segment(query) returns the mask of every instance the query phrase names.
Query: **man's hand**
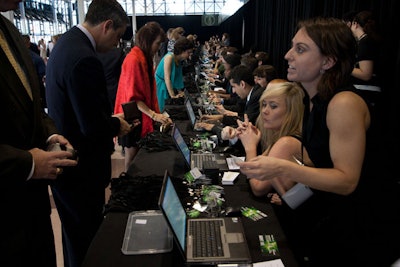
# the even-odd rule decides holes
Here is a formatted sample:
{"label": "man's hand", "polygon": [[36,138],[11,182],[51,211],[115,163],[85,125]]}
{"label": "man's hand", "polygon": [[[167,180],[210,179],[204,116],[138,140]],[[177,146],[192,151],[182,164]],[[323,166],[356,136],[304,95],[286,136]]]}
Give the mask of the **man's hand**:
{"label": "man's hand", "polygon": [[120,127],[119,131],[118,136],[123,136],[127,134],[131,131],[132,128],[130,124],[123,118],[123,114],[116,114],[112,116],[115,117],[119,119],[120,121]]}
{"label": "man's hand", "polygon": [[34,148],[28,151],[32,154],[32,156],[35,164],[34,168],[34,172],[31,179],[55,179],[58,175],[62,173],[62,167],[73,166],[78,165],[76,160],[69,159],[67,158],[72,157],[72,153],[67,151],[45,151],[38,148]]}

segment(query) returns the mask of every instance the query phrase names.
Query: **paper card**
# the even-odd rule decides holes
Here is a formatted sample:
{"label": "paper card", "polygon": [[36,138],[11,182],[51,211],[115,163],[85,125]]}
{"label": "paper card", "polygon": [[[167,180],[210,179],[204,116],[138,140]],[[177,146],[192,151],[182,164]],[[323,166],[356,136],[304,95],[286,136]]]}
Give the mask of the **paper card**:
{"label": "paper card", "polygon": [[267,261],[255,263],[253,263],[253,267],[284,267],[284,265],[281,259],[277,259],[275,260]]}
{"label": "paper card", "polygon": [[227,171],[229,172],[224,172],[223,176],[221,181],[223,185],[233,185],[234,183],[234,182],[239,174],[239,172],[233,172]]}
{"label": "paper card", "polygon": [[226,158],[229,170],[238,170],[241,168],[235,163],[239,161],[244,161],[245,159],[245,157],[235,157],[237,156],[233,157]]}

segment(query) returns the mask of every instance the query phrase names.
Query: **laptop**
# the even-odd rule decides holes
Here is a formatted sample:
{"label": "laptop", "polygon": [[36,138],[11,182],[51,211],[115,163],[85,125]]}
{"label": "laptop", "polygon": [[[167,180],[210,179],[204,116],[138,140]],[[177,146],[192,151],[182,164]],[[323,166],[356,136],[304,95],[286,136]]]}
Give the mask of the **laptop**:
{"label": "laptop", "polygon": [[190,170],[196,167],[200,170],[203,170],[203,162],[207,161],[214,163],[210,165],[217,167],[221,171],[226,171],[230,170],[227,163],[227,156],[223,154],[217,153],[196,153],[191,151],[187,145],[179,129],[176,124],[173,124],[171,134],[177,148],[181,153],[185,159],[185,163]]}
{"label": "laptop", "polygon": [[188,98],[189,101],[194,101],[196,104],[197,99],[197,95],[200,95],[197,93],[190,93],[188,89],[186,87],[184,90],[184,94],[185,100],[186,102]]}
{"label": "laptop", "polygon": [[[238,217],[227,217],[188,219],[185,209],[182,205],[172,180],[166,170],[164,177],[163,183],[158,204],[174,236],[177,245],[185,260],[188,265],[193,264],[229,264],[251,263],[251,258],[241,219]],[[205,233],[201,233],[201,228],[209,230]],[[211,231],[212,227],[216,229]]]}
{"label": "laptop", "polygon": [[[192,128],[195,131],[205,131],[203,130],[205,129],[196,127],[197,118],[193,108],[193,106],[191,102],[190,98],[186,98],[184,103]],[[197,110],[201,112],[201,109],[199,109]],[[201,116],[201,113],[199,113],[199,116]]]}

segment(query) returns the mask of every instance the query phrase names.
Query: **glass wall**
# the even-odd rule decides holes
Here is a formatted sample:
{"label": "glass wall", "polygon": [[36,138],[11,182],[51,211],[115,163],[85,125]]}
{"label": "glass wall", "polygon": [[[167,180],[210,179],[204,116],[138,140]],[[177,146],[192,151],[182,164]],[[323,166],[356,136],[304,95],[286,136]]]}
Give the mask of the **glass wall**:
{"label": "glass wall", "polygon": [[[46,42],[50,40],[52,35],[63,33],[78,23],[77,0],[26,0],[20,3],[20,7],[14,13],[14,23],[23,34],[29,34],[31,37],[31,41],[36,43],[43,38]],[[184,15],[220,14],[229,7],[232,7],[232,2],[238,3],[238,8],[249,0],[118,0],[129,16],[137,15],[142,16]],[[79,0],[84,2],[84,12],[85,14],[91,1]]]}
{"label": "glass wall", "polygon": [[[172,15],[191,15],[214,14],[219,14],[223,10],[226,3],[234,1],[235,2],[248,2],[243,0],[229,0],[231,1],[223,0],[117,0],[124,8],[129,16],[132,16],[134,13],[139,16],[149,16]],[[91,1],[85,1],[85,14],[87,9]]]}
{"label": "glass wall", "polygon": [[19,9],[14,12],[14,23],[23,34],[27,34],[31,36],[31,41],[36,43],[43,38],[46,42],[50,40],[52,35],[63,33],[73,25],[77,23],[76,17],[76,0],[69,1],[59,0],[26,0],[20,3]]}

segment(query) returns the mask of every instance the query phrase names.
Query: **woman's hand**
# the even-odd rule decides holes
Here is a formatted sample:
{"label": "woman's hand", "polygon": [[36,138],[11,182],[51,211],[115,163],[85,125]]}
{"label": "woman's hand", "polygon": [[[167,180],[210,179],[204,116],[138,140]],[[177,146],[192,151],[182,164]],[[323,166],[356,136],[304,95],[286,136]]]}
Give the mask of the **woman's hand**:
{"label": "woman's hand", "polygon": [[242,132],[240,131],[245,131],[247,127],[252,123],[249,122],[248,115],[246,114],[244,114],[244,121],[242,121],[238,119],[237,122],[238,127],[237,128],[238,133]]}
{"label": "woman's hand", "polygon": [[270,203],[278,205],[282,205],[282,200],[278,194],[276,193],[272,193],[267,196],[270,198]]}
{"label": "woman's hand", "polygon": [[222,102],[221,99],[218,94],[213,93],[215,92],[210,92],[208,98],[209,102],[210,102],[216,106],[217,105],[221,105]]}
{"label": "woman's hand", "polygon": [[158,113],[154,113],[153,118],[154,121],[159,122],[163,124],[170,123],[172,123],[172,120],[170,118],[163,114]]}
{"label": "woman's hand", "polygon": [[202,122],[198,122],[195,124],[195,128],[199,128],[203,129],[207,131],[211,131],[214,126],[214,124]]}
{"label": "woman's hand", "polygon": [[183,91],[179,91],[176,95],[175,92],[172,96],[171,94],[171,98],[177,98],[184,97],[184,92]]}
{"label": "woman's hand", "polygon": [[248,149],[253,149],[257,148],[257,146],[261,139],[261,133],[258,128],[250,123],[247,124],[246,127],[240,126],[238,130],[237,136],[241,141],[246,151]]}
{"label": "woman's hand", "polygon": [[289,161],[269,156],[258,156],[247,161],[235,163],[240,167],[240,171],[248,177],[255,179],[262,180],[268,180],[272,179],[276,177],[281,177],[282,175],[281,170],[286,168],[282,166],[287,163],[294,164],[294,163]]}
{"label": "woman's hand", "polygon": [[201,122],[207,122],[220,120],[224,117],[221,115],[204,115],[200,118]]}
{"label": "woman's hand", "polygon": [[220,114],[224,114],[228,112],[227,111],[224,107],[224,106],[220,104],[218,105],[214,105],[214,106],[218,113],[219,112]]}

